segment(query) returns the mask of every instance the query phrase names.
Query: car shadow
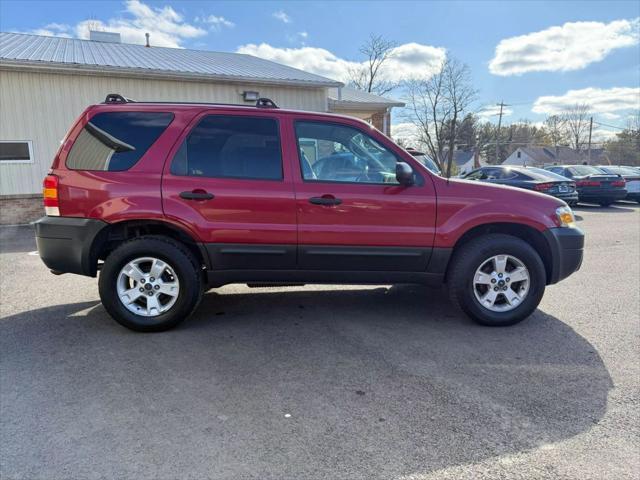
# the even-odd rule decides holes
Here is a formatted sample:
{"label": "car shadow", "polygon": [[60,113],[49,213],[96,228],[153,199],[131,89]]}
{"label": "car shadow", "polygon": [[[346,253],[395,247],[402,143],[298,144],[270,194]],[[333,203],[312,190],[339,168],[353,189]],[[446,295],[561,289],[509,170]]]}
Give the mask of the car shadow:
{"label": "car shadow", "polygon": [[609,206],[605,207],[595,204],[588,204],[580,203],[579,205],[572,207],[573,212],[580,211],[596,212],[609,213],[626,213],[637,212],[640,206],[632,203],[616,203]]}
{"label": "car shadow", "polygon": [[442,291],[410,286],[321,290],[312,286],[284,291],[240,289],[240,293],[208,293],[194,316],[175,330],[157,334],[136,334],[116,324],[99,304],[87,302],[28,311],[4,318],[0,323],[3,470],[6,475],[85,477],[99,471],[103,476],[132,477],[210,477],[218,472],[224,478],[386,478],[430,472],[565,440],[589,429],[603,417],[612,380],[594,346],[560,320],[539,310],[525,321],[508,329],[476,326],[442,300]]}
{"label": "car shadow", "polygon": [[36,250],[35,235],[35,228],[31,225],[21,225],[19,226],[0,226],[0,253],[11,253],[28,252]]}

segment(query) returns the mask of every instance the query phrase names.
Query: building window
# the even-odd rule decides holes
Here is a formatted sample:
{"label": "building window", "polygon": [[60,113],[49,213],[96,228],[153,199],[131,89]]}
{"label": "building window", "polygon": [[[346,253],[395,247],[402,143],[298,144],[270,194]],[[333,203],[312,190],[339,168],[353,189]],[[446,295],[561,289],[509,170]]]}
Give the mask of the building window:
{"label": "building window", "polygon": [[517,153],[517,158],[521,158],[521,153],[519,150]]}
{"label": "building window", "polygon": [[0,141],[0,163],[4,164],[9,163],[33,163],[32,141]]}

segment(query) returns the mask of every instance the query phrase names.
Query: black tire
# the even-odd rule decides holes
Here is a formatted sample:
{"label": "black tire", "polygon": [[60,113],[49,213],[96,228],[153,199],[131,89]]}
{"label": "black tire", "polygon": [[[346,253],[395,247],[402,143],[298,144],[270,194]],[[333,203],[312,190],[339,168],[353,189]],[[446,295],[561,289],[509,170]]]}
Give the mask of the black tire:
{"label": "black tire", "polygon": [[[476,238],[463,245],[456,251],[449,267],[447,277],[448,289],[451,302],[478,323],[487,326],[506,326],[515,324],[525,319],[534,312],[541,300],[544,293],[546,282],[546,273],[544,265],[538,253],[526,242],[516,237],[503,234],[488,234],[481,237]],[[488,259],[496,255],[510,255],[520,260],[529,271],[529,290],[521,304],[511,310],[503,312],[492,311],[480,304],[474,292],[474,277],[477,269]]]}
{"label": "black tire", "polygon": [[602,201],[598,203],[600,204],[600,206],[604,207],[608,207],[614,203],[613,201]]}
{"label": "black tire", "polygon": [[[154,332],[163,331],[173,328],[189,316],[197,307],[201,299],[203,290],[202,279],[198,263],[192,253],[180,243],[167,237],[159,236],[143,236],[128,241],[120,245],[108,255],[100,272],[99,281],[99,292],[102,303],[110,315],[120,324],[132,330],[143,332]],[[180,289],[176,301],[167,311],[156,316],[150,317],[135,314],[126,308],[120,300],[117,291],[117,279],[122,268],[133,259],[146,256],[152,256],[168,263],[177,277],[180,285]]]}

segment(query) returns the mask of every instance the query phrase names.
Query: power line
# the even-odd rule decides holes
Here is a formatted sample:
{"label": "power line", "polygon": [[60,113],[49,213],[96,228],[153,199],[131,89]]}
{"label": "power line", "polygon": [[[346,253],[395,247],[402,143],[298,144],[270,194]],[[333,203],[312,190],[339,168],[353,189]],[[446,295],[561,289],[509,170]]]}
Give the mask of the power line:
{"label": "power line", "polygon": [[621,130],[625,130],[628,128],[624,127],[623,127],[612,125],[607,124],[596,121],[594,121],[592,122],[598,125]]}

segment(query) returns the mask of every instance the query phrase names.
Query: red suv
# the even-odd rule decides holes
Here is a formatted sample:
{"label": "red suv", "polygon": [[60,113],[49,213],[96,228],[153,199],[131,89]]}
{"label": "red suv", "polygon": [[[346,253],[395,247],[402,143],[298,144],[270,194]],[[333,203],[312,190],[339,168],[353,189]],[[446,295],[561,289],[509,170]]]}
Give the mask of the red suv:
{"label": "red suv", "polygon": [[194,312],[205,290],[231,283],[447,284],[451,300],[476,321],[486,325],[509,325],[524,319],[537,308],[545,288],[579,269],[583,255],[584,234],[576,227],[571,209],[562,201],[540,193],[437,176],[383,134],[358,119],[328,114],[281,110],[265,98],[253,106],[171,103],[138,103],[115,94],[84,111],[63,142],[43,185],[46,216],[35,223],[39,256],[54,273],[72,273],[95,277],[100,270],[99,291],[104,308],[122,325],[138,331],[158,331],[173,327]]}

